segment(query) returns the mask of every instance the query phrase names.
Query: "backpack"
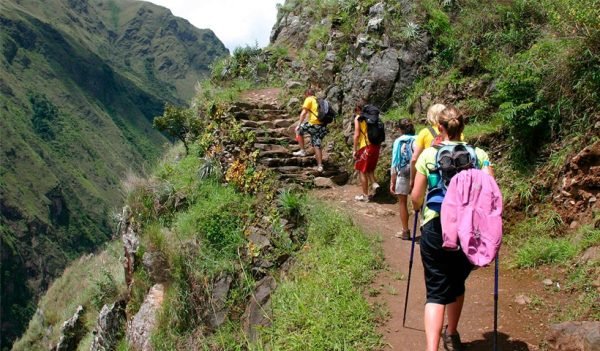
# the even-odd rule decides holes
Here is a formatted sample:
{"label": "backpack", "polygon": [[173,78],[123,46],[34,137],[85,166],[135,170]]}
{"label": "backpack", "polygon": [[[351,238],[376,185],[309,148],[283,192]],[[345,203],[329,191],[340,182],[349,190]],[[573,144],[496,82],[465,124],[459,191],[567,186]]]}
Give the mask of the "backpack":
{"label": "backpack", "polygon": [[431,146],[441,145],[444,140],[442,136],[442,135],[435,131],[435,129],[431,126],[427,126],[427,128],[433,137],[433,139],[431,143]]}
{"label": "backpack", "polygon": [[367,139],[369,144],[380,145],[385,139],[385,128],[383,123],[379,117],[380,112],[378,108],[372,105],[366,104],[368,105],[363,106],[360,117],[359,118],[366,121],[367,127]]}
{"label": "backpack", "polygon": [[474,168],[478,168],[478,162],[476,153],[473,146],[466,144],[443,144],[434,146],[437,150],[434,167],[430,172],[428,179],[428,189],[425,202],[427,207],[437,212],[441,212],[441,206],[451,179],[458,173],[462,171]]}
{"label": "backpack", "polygon": [[493,177],[479,169],[469,169],[458,174],[451,180],[442,204],[441,215],[441,220],[443,243],[442,247],[450,250],[461,248],[471,263],[477,266],[485,266],[495,259],[501,246],[502,236],[502,195]]}
{"label": "backpack", "polygon": [[324,126],[326,126],[334,120],[336,116],[336,112],[326,98],[318,98],[317,100],[318,110],[318,114],[314,116],[316,116],[320,123]]}
{"label": "backpack", "polygon": [[402,169],[410,165],[413,153],[414,147],[415,135],[404,135],[394,141],[393,149],[395,152],[392,156],[392,165],[396,170],[397,174]]}

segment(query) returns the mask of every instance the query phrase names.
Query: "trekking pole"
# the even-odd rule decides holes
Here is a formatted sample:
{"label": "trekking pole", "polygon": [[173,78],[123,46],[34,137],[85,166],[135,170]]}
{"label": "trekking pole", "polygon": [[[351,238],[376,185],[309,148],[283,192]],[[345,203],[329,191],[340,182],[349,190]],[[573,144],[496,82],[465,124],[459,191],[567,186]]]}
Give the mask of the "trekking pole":
{"label": "trekking pole", "polygon": [[498,296],[499,274],[499,261],[498,254],[495,259],[495,274],[494,281],[495,279],[494,296],[494,320],[493,343],[493,351],[497,351],[497,338],[498,330],[497,332],[498,312]]}
{"label": "trekking pole", "polygon": [[413,230],[411,247],[409,263],[409,269],[407,285],[405,300],[403,316],[403,328],[405,325],[406,315],[408,299],[410,286],[410,281],[413,263],[413,257],[416,238],[416,232],[419,213],[419,210],[416,210],[415,214]]}

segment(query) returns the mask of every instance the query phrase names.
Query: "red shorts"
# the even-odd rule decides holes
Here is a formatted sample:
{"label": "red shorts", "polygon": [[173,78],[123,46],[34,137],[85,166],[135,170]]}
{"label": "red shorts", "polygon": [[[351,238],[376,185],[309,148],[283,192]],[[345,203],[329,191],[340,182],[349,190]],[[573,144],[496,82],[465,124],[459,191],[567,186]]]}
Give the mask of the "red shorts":
{"label": "red shorts", "polygon": [[380,150],[380,145],[369,144],[365,147],[361,148],[356,155],[355,169],[363,173],[371,172],[375,170],[378,161]]}

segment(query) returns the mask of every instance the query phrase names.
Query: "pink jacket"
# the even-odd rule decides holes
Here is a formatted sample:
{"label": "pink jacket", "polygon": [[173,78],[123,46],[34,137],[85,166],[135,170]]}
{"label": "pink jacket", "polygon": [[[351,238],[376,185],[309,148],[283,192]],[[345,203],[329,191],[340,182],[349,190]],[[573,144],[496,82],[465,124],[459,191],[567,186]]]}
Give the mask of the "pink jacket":
{"label": "pink jacket", "polygon": [[452,178],[441,206],[441,216],[443,247],[451,250],[456,249],[460,246],[470,262],[477,266],[484,266],[489,264],[496,256],[500,248],[502,239],[502,195],[493,177],[478,169],[471,169],[460,172]]}

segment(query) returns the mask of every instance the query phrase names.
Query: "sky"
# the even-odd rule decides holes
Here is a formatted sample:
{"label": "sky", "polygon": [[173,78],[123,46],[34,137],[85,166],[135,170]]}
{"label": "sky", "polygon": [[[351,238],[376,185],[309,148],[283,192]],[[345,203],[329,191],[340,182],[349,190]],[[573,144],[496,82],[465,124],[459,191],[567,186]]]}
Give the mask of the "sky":
{"label": "sky", "polygon": [[257,43],[260,48],[268,45],[271,30],[276,20],[276,3],[283,3],[283,0],[148,0],[151,2],[169,9],[176,16],[184,18],[196,27],[203,29],[211,29],[231,52],[237,47],[253,46]]}

